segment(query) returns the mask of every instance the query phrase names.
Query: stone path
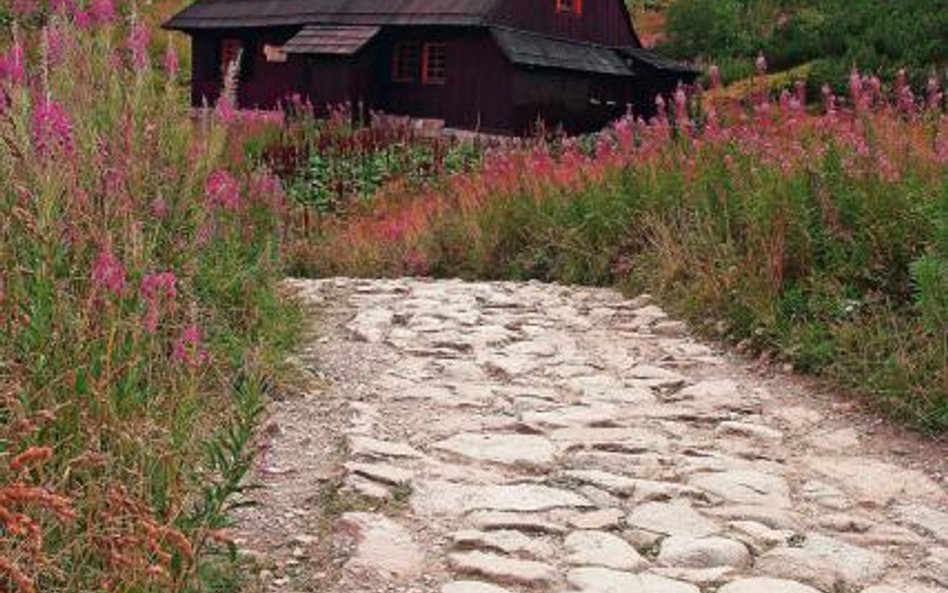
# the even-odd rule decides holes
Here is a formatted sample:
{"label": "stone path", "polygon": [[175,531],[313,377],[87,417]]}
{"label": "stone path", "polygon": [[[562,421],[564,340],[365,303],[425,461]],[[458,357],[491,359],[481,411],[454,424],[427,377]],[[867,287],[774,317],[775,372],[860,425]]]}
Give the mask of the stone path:
{"label": "stone path", "polygon": [[290,282],[318,314],[316,338],[297,361],[324,387],[274,404],[259,475],[261,507],[241,512],[237,543],[261,564],[259,589],[269,591],[432,593],[699,593],[931,593],[948,591],[948,522],[944,446],[901,435],[842,401],[822,396],[791,378],[768,375],[689,336],[686,328],[644,297],[628,301],[612,291],[527,283],[469,284],[459,282],[326,280]]}

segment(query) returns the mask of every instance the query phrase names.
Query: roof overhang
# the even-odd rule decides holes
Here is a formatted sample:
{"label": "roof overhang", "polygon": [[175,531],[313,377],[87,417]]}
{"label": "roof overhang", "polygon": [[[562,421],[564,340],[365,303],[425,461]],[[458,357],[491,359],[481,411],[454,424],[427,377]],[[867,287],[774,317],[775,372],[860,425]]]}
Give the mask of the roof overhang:
{"label": "roof overhang", "polygon": [[666,57],[653,51],[642,48],[634,47],[622,47],[616,49],[622,56],[633,64],[633,67],[663,71],[686,77],[696,78],[701,72],[690,65]]}
{"label": "roof overhang", "polygon": [[501,50],[511,63],[519,66],[555,69],[624,77],[632,77],[636,74],[633,69],[614,48],[587,43],[567,40],[525,31],[492,26],[491,33]]}
{"label": "roof overhang", "polygon": [[295,36],[285,43],[282,49],[289,54],[321,55],[326,56],[351,56],[356,54],[376,36],[381,30],[381,26],[348,26],[326,25],[306,25]]}
{"label": "roof overhang", "polygon": [[387,0],[383,2],[376,0],[198,0],[165,22],[164,28],[189,32],[205,30],[295,26],[310,24],[360,26],[411,25],[477,26],[483,24],[497,0]]}

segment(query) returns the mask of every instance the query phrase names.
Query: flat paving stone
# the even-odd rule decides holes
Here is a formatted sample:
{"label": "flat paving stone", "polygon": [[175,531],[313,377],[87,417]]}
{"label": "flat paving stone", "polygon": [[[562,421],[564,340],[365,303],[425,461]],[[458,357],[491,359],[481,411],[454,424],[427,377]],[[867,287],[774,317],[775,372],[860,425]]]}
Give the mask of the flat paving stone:
{"label": "flat paving stone", "polygon": [[378,513],[353,512],[344,514],[339,523],[347,530],[356,536],[357,543],[355,553],[346,564],[346,569],[359,571],[365,570],[393,577],[406,578],[414,576],[421,572],[424,557],[423,552],[407,529],[394,521]]}
{"label": "flat paving stone", "polygon": [[[525,282],[468,283],[461,280],[324,280],[287,282],[320,313],[317,338],[292,359],[321,380],[310,395],[271,402],[278,433],[268,434],[267,465],[295,471],[262,479],[261,508],[240,509],[240,542],[271,559],[275,575],[260,593],[273,593],[312,583],[323,593],[555,593],[942,593],[948,586],[948,510],[943,452],[925,441],[874,428],[873,419],[794,378],[758,368],[694,338],[649,297],[630,300],[611,290]],[[344,513],[333,536],[343,541],[297,540],[292,534],[311,534],[321,519],[317,503],[340,477],[344,486],[340,501],[380,511]],[[324,543],[342,569],[317,572]],[[306,467],[312,458],[319,458],[318,471]]]}
{"label": "flat paving stone", "polygon": [[671,536],[662,541],[661,548],[657,560],[661,565],[690,568],[712,568],[724,566],[739,568],[744,568],[750,566],[752,560],[751,555],[746,546],[740,542],[722,537],[707,537]]}
{"label": "flat paving stone", "polygon": [[680,535],[696,537],[700,537],[714,534],[720,531],[720,526],[699,513],[691,506],[685,502],[677,501],[669,503],[662,503],[656,502],[639,505],[626,517],[628,525],[659,534],[668,535]]}
{"label": "flat paving stone", "polygon": [[511,590],[495,585],[477,581],[455,581],[441,586],[441,593],[511,593]]}
{"label": "flat paving stone", "polygon": [[569,564],[576,565],[598,566],[620,570],[634,571],[650,564],[635,549],[624,540],[615,535],[600,531],[583,530],[570,533],[564,541],[564,547],[567,553],[566,559]]}
{"label": "flat paving stone", "polygon": [[550,467],[556,460],[556,447],[547,439],[540,436],[516,434],[462,433],[433,444],[433,449],[461,456],[473,460],[538,469]]}
{"label": "flat paving stone", "polygon": [[438,514],[457,515],[476,510],[516,511],[521,512],[540,511],[558,508],[589,508],[594,506],[588,499],[571,491],[536,484],[494,485],[460,484],[452,482],[436,481],[420,482],[415,489],[412,496],[412,505],[416,512],[428,514]]}
{"label": "flat paving stone", "polygon": [[584,567],[571,570],[567,575],[567,582],[582,593],[700,593],[700,589],[695,585],[652,574],[637,574],[596,567]]}
{"label": "flat paving stone", "polygon": [[461,574],[481,576],[500,583],[533,586],[553,583],[557,578],[557,573],[555,568],[549,564],[533,561],[514,559],[498,555],[475,551],[470,552],[453,553],[448,556],[448,563],[453,570]]}
{"label": "flat paving stone", "polygon": [[737,580],[727,584],[720,588],[717,593],[821,593],[816,589],[802,584],[795,581],[762,577],[756,577]]}

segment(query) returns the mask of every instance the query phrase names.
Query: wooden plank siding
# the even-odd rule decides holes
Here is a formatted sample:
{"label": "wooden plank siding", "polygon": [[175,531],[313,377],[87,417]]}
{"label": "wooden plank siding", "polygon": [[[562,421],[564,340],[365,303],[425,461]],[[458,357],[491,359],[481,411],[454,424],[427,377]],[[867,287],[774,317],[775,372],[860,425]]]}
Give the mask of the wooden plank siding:
{"label": "wooden plank siding", "polygon": [[582,15],[556,12],[556,0],[500,0],[488,18],[489,23],[581,41],[610,46],[641,45],[633,29],[629,15],[621,0],[582,0]]}

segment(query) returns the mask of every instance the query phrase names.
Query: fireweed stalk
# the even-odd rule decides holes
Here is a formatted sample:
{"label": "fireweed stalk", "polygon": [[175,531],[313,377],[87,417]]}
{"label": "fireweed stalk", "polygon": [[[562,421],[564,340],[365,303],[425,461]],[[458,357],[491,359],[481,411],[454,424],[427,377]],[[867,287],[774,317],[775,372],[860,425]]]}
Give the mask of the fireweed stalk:
{"label": "fireweed stalk", "polygon": [[179,65],[173,49],[166,50],[162,68],[153,68],[151,38],[135,11],[107,0],[58,0],[48,5],[21,1],[16,9],[25,22],[43,22],[43,30],[16,29],[0,49],[0,534],[0,591],[183,591],[195,589],[200,578],[230,578],[211,552],[226,536],[226,507],[248,465],[245,445],[258,411],[264,381],[291,338],[292,309],[277,297],[279,230],[285,207],[281,184],[270,173],[223,160],[224,150],[247,116],[238,112],[227,126],[210,116],[195,124],[175,78]]}

